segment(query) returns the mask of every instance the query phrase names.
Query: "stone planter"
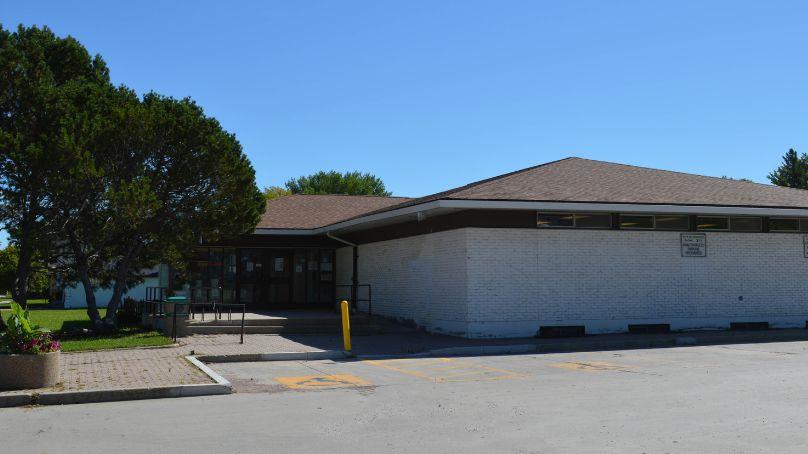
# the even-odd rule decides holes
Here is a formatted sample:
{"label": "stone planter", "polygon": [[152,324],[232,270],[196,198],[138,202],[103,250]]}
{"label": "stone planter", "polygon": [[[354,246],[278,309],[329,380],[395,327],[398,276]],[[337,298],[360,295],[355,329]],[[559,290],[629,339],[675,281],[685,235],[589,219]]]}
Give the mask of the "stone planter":
{"label": "stone planter", "polygon": [[60,352],[53,352],[44,354],[0,354],[0,389],[33,389],[54,386],[59,382]]}

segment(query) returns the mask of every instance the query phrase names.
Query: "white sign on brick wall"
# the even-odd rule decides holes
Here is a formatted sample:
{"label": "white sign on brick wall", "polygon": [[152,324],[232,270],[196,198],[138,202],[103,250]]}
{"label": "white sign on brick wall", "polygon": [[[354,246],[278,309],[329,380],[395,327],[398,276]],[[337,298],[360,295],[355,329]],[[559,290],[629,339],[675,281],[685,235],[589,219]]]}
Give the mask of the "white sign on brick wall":
{"label": "white sign on brick wall", "polygon": [[681,233],[681,253],[682,257],[706,257],[706,235],[703,233]]}

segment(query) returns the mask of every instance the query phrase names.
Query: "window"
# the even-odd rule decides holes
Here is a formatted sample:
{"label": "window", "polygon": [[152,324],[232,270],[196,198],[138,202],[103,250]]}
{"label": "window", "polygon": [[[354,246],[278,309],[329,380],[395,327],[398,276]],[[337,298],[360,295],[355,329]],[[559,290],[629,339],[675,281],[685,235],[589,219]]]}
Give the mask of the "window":
{"label": "window", "polygon": [[574,219],[572,214],[567,213],[563,214],[555,213],[538,213],[537,218],[537,227],[574,227]]}
{"label": "window", "polygon": [[775,232],[798,231],[800,223],[797,218],[769,218],[769,230]]}
{"label": "window", "polygon": [[654,216],[648,215],[624,215],[620,214],[620,229],[654,229]]}
{"label": "window", "polygon": [[611,214],[580,214],[576,213],[574,216],[575,224],[575,228],[611,228]]}
{"label": "window", "polygon": [[758,217],[731,217],[730,222],[731,230],[738,232],[758,232],[762,231],[762,218]]}
{"label": "window", "polygon": [[697,230],[729,230],[729,218],[725,217],[719,217],[697,216]]}
{"label": "window", "polygon": [[689,230],[689,217],[686,215],[655,215],[655,228],[658,230]]}
{"label": "window", "polygon": [[537,227],[565,227],[588,228],[611,228],[611,214],[605,213],[537,213]]}
{"label": "window", "polygon": [[800,231],[804,232],[808,232],[808,218],[802,218],[804,219],[800,219]]}

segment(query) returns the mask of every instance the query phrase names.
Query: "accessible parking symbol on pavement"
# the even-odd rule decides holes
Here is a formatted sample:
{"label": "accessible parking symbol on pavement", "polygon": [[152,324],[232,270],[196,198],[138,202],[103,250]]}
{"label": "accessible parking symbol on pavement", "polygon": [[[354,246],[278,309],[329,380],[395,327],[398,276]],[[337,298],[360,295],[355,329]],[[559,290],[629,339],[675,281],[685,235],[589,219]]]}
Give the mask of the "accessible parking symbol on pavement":
{"label": "accessible parking symbol on pavement", "polygon": [[276,377],[275,380],[290,389],[310,390],[317,389],[322,389],[343,388],[372,386],[372,383],[352,375],[337,374],[339,375],[317,375],[286,377]]}

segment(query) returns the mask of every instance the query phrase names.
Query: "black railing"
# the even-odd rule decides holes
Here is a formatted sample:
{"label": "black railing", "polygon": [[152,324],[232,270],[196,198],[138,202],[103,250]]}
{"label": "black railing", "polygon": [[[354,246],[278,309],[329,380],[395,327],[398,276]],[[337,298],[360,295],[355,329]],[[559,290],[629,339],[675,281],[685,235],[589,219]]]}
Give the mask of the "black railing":
{"label": "black railing", "polygon": [[[239,309],[241,313],[240,328],[240,344],[244,343],[246,304],[230,303],[217,303],[213,310],[213,314],[214,320],[223,318],[224,309],[226,312],[228,321],[232,321],[233,309],[236,308],[236,315],[238,315]],[[195,319],[196,314],[201,313],[202,320],[204,320],[206,309],[211,304],[207,303],[180,302],[179,305],[185,305],[189,306],[189,311],[184,315],[190,315],[190,319]],[[201,312],[197,311],[195,307],[201,307]]]}
{"label": "black railing", "polygon": [[[147,300],[141,302],[139,310],[141,316],[145,314],[154,319],[165,319],[169,317],[173,320],[171,336],[175,342],[177,338],[177,322],[183,317],[194,319],[198,313],[204,322],[207,308],[211,308],[214,319],[222,319],[225,312],[227,316],[227,320],[231,321],[235,309],[235,313],[241,312],[240,335],[240,343],[244,344],[246,304],[224,303],[217,299],[202,302],[190,301],[165,301],[166,289],[159,287],[147,287]],[[174,304],[172,312],[166,312],[165,304]],[[186,306],[184,311],[177,307]],[[158,295],[162,299],[155,299]]]}
{"label": "black railing", "polygon": [[222,288],[203,287],[190,290],[190,301],[192,304],[190,312],[191,314],[191,318],[193,318],[197,312],[194,307],[202,307],[203,309],[201,313],[202,320],[205,320],[205,307],[211,307],[213,313],[216,318],[221,318],[222,294]]}
{"label": "black railing", "polygon": [[[343,285],[335,285],[336,289],[345,288],[349,288],[349,297],[347,298],[352,304],[354,310],[359,310],[358,305],[361,302],[366,302],[368,305],[368,316],[372,316],[372,290],[370,284],[361,284],[355,286],[351,284],[345,284]],[[367,298],[361,298],[359,294],[362,288],[367,288]],[[341,301],[346,298],[338,298],[337,305]],[[354,289],[356,289],[356,295],[354,295]]]}
{"label": "black railing", "polygon": [[165,298],[167,289],[164,287],[146,287],[146,296],[145,301],[163,301]]}

